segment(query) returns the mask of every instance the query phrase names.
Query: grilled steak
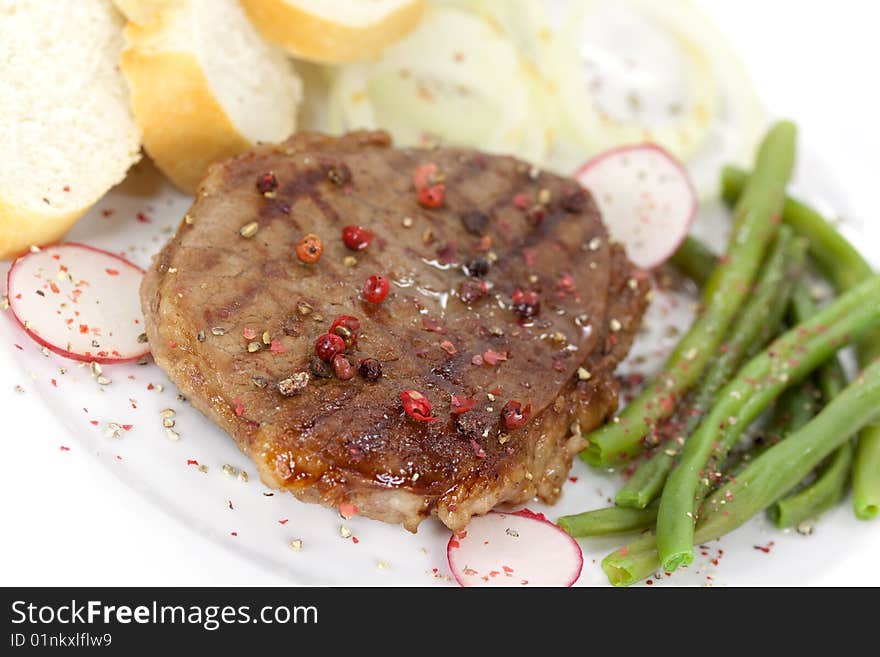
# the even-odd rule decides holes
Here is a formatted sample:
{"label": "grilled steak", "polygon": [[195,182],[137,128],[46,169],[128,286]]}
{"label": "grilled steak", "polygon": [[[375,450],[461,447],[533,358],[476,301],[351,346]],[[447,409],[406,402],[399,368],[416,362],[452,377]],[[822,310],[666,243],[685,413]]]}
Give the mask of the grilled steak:
{"label": "grilled steak", "polygon": [[[279,145],[266,145],[211,168],[176,235],[157,256],[141,290],[153,358],[197,408],[221,426],[256,463],[263,481],[307,501],[343,508],[415,530],[432,513],[454,531],[501,503],[520,504],[537,497],[549,503],[557,499],[574,455],[586,445],[580,434],[602,423],[617,407],[617,389],[613,371],[628,349],[643,312],[648,283],[609,239],[591,197],[572,180],[537,171],[519,160],[462,149],[395,149],[384,132],[357,132],[338,138],[302,133]],[[342,339],[347,361],[328,364],[316,356],[316,343],[338,316],[354,316],[335,331]],[[297,257],[297,244],[310,232],[323,240],[321,259],[308,264]],[[380,303],[365,300],[363,282],[375,273],[390,280],[390,292]],[[372,232],[372,242],[355,232],[347,247],[341,234],[346,225],[358,225]],[[340,348],[340,340],[325,338],[317,350],[326,358]],[[317,250],[300,247],[300,255],[313,261]]]}

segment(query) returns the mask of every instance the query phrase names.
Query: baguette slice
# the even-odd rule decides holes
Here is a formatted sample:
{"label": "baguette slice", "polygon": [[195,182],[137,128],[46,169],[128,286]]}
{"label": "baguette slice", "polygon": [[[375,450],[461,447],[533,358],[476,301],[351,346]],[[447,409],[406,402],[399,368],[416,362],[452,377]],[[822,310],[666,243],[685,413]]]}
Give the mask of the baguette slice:
{"label": "baguette slice", "polygon": [[423,0],[293,0],[240,0],[250,18],[268,40],[282,47],[293,56],[320,63],[341,63],[369,59],[412,29],[419,20],[425,4]]}
{"label": "baguette slice", "polygon": [[118,67],[124,20],[109,0],[73,0],[49,5],[42,0],[3,0],[0,4],[0,259],[17,255],[31,246],[56,242],[86,210],[112,186],[122,180],[130,166],[140,159],[140,135],[130,110],[127,85]]}
{"label": "baguette slice", "polygon": [[264,42],[235,0],[146,0],[142,3],[128,0],[119,4],[129,13],[130,21],[125,31],[126,47],[122,54],[122,68],[129,83],[135,118],[142,131],[145,150],[167,177],[185,192],[194,192],[210,164],[243,152],[259,142],[279,142],[294,133],[297,107],[301,96],[301,82],[290,61],[281,50]]}

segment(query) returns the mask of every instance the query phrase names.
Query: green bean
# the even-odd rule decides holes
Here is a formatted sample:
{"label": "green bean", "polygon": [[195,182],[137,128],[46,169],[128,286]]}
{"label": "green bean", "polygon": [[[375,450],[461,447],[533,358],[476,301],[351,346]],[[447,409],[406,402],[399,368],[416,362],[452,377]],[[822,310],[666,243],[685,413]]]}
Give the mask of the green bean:
{"label": "green bean", "polygon": [[[847,290],[873,275],[872,267],[853,245],[842,235],[819,213],[807,205],[793,198],[786,198],[783,208],[783,220],[800,234],[810,240],[810,254],[826,275],[840,292]],[[874,519],[880,512],[880,423],[876,423],[863,431],[859,438],[853,465],[853,502],[856,516],[862,520]],[[722,171],[722,194],[727,203],[735,203],[745,188],[749,174],[737,168],[727,166]],[[859,362],[864,367],[880,355],[880,328],[865,337],[859,347]]]}
{"label": "green bean", "polygon": [[[768,508],[768,517],[780,528],[795,526],[809,518],[817,516],[838,502],[844,493],[849,474],[853,449],[851,443],[846,443],[834,453],[811,484],[798,486],[785,498],[778,501]],[[806,424],[818,410],[817,392],[810,380],[803,385],[787,389],[780,398],[768,435],[769,440],[752,451],[751,458],[755,458],[773,444]],[[822,397],[825,403],[837,396],[846,384],[846,378],[837,357],[833,357],[820,368],[817,378]],[[805,321],[817,311],[807,285],[801,281],[795,287],[791,304],[792,321]],[[735,466],[724,469],[728,477],[737,478],[740,468]]]}
{"label": "green bean", "polygon": [[819,385],[824,401],[829,402],[841,392],[847,386],[847,378],[838,358],[835,357],[827,362],[822,368],[819,373]]}
{"label": "green bean", "polygon": [[[789,434],[805,425],[813,418],[820,408],[815,396],[815,389],[810,380],[787,389],[779,397],[768,425],[762,433],[762,439],[757,441],[746,450],[726,460],[720,469],[725,479],[734,479],[755,458]],[[703,484],[698,492],[698,498],[703,498],[708,491],[707,486]]]}
{"label": "green bean", "polygon": [[862,520],[874,519],[880,512],[880,424],[876,423],[864,430],[859,437],[852,469],[853,479],[854,505],[856,516]]}
{"label": "green bean", "polygon": [[784,528],[796,526],[809,519],[814,518],[838,503],[845,493],[854,451],[851,442],[846,442],[833,453],[828,463],[814,482],[802,490],[776,502],[768,508],[768,515],[777,527]]}
{"label": "green bean", "polygon": [[[737,512],[747,508],[756,512],[767,506],[793,487],[829,455],[880,413],[880,358],[866,369],[836,397],[808,424],[757,458],[737,479],[714,493],[707,501],[707,512],[700,524],[699,541],[711,540],[720,536],[745,522],[749,518]],[[732,522],[724,517],[729,514],[738,516]]]}
{"label": "green bean", "polygon": [[[769,517],[778,527],[783,528],[795,526],[808,519],[816,517],[839,502],[845,492],[850,472],[854,451],[853,444],[849,440],[834,452],[813,483],[773,504],[768,510]],[[834,357],[821,368],[818,378],[823,398],[826,403],[838,395],[846,386],[846,377],[838,359]]]}
{"label": "green bean", "polygon": [[812,381],[808,379],[800,384],[787,389],[782,393],[777,404],[777,412],[771,421],[771,428],[767,442],[767,447],[772,446],[790,433],[797,430],[809,422],[819,409],[817,397],[817,390]]}
{"label": "green bean", "polygon": [[733,231],[723,263],[714,270],[703,290],[703,311],[669,357],[663,371],[638,397],[628,404],[620,416],[587,436],[589,444],[580,456],[593,465],[601,465],[634,456],[644,448],[642,440],[653,424],[672,414],[676,403],[698,379],[716,350],[749,290],[763,258],[766,247],[776,232],[776,219],[781,211],[787,182],[793,167],[796,129],[790,122],[780,122],[773,127],[763,141],[756,160],[756,175],[750,178],[734,212]]}
{"label": "green bean", "polygon": [[681,273],[702,287],[710,277],[718,262],[718,257],[698,239],[688,235],[669,260]]}
{"label": "green bean", "polygon": [[611,507],[588,511],[579,514],[563,516],[556,521],[559,526],[572,536],[579,537],[585,537],[611,535],[627,533],[653,527],[657,518],[657,503],[642,509]]}
{"label": "green bean", "polygon": [[[817,396],[818,392],[810,379],[801,385],[793,386],[783,391],[775,404],[772,415],[762,434],[762,440],[756,441],[749,449],[726,461],[720,469],[728,477],[735,477],[748,462],[790,433],[805,425],[819,410]],[[803,280],[799,280],[794,286],[788,310],[791,323],[797,324],[810,318],[817,311],[810,292]],[[706,493],[705,486],[701,493]]]}
{"label": "green bean", "polygon": [[646,535],[609,554],[603,559],[601,566],[611,584],[615,586],[629,586],[649,576],[660,569],[660,567],[655,534],[646,534]]}
{"label": "green bean", "polygon": [[[832,281],[840,292],[855,286],[874,273],[871,266],[855,247],[820,214],[809,206],[794,198],[787,197],[784,202],[782,213],[782,220],[810,242],[810,256],[819,266],[825,276]],[[722,169],[722,195],[727,204],[735,204],[742,194],[747,181],[750,177],[748,173],[736,167],[727,166]]]}
{"label": "green bean", "polygon": [[795,286],[792,292],[789,313],[789,321],[793,324],[800,323],[809,319],[817,310],[816,305],[813,300],[812,294],[806,282],[800,280]]}
{"label": "green bean", "polygon": [[615,504],[619,507],[635,509],[643,509],[660,495],[669,473],[673,466],[678,452],[676,448],[661,445],[648,459],[641,463],[631,478],[618,492],[615,497]]}
{"label": "green bean", "polygon": [[693,560],[693,541],[697,496],[701,483],[701,473],[711,458],[721,461],[742,433],[784,389],[802,379],[852,339],[856,339],[880,323],[880,276],[875,276],[849,291],[807,321],[798,325],[777,339],[763,352],[747,363],[738,374],[719,394],[719,400],[695,433],[687,439],[677,467],[671,472],[663,491],[657,522],[658,544],[664,569],[670,571]]}
{"label": "green bean", "polygon": [[643,508],[659,495],[678,454],[678,440],[682,441],[697,428],[703,416],[715,401],[718,391],[726,384],[748,352],[762,349],[772,336],[768,328],[778,326],[782,310],[786,307],[792,286],[803,265],[805,243],[794,238],[790,229],[783,227],[779,232],[755,285],[755,289],[731,328],[723,352],[712,360],[705,375],[687,402],[682,405],[676,416],[665,425],[673,430],[677,437],[663,445],[647,460],[641,464],[627,484],[618,493],[614,502],[621,507]]}
{"label": "green bean", "polygon": [[[880,360],[877,360],[805,426],[756,458],[735,480],[728,483],[711,495],[693,538],[697,544],[712,540],[732,531],[778,499],[799,482],[831,452],[843,444],[880,413]],[[602,567],[612,584],[619,586],[632,584],[650,575],[661,566],[655,536],[649,534],[610,554],[603,560]]]}

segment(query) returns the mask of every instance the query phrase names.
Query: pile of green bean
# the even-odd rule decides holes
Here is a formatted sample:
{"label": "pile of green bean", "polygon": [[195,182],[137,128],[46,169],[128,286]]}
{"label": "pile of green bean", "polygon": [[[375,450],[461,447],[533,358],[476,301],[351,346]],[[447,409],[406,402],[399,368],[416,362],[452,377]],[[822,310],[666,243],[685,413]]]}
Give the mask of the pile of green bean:
{"label": "pile of green bean", "polygon": [[[752,174],[729,166],[722,173],[723,198],[733,207],[732,233],[725,257],[717,258],[694,238],[688,238],[672,258],[672,264],[702,287],[702,310],[659,373],[616,419],[587,436],[589,443],[581,458],[596,466],[608,466],[648,453],[615,498],[615,506],[560,518],[558,524],[575,537],[646,532],[643,536],[605,558],[601,565],[613,585],[630,585],[660,570],[671,572],[694,561],[694,546],[731,531],[764,509],[778,527],[792,527],[817,516],[842,500],[852,479],[855,514],[863,520],[876,517],[880,508],[880,421],[880,386],[880,279],[859,252],[816,211],[784,194],[794,161],[796,129],[790,122],[779,122],[768,133],[760,146]],[[837,290],[837,298],[818,309],[809,284],[808,260]],[[848,383],[836,352],[851,344],[856,344],[861,372]],[[771,415],[760,437],[746,449],[734,450],[745,432],[767,413]]]}

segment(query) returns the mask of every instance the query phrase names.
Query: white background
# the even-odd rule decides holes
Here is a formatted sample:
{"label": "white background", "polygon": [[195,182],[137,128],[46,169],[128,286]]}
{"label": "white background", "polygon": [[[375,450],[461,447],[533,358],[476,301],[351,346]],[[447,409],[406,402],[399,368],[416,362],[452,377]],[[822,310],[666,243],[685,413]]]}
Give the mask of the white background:
{"label": "white background", "polygon": [[[12,392],[19,378],[0,351],[0,557],[0,585],[268,585],[277,583],[269,571],[248,563],[167,516],[97,466],[81,451],[59,452],[61,428],[42,410],[35,398]],[[821,153],[826,165],[832,167],[859,222],[879,223],[876,196],[880,182],[880,88],[877,84],[880,46],[876,28],[880,14],[877,3],[869,0],[804,1],[786,0],[703,0],[700,4],[713,16],[745,60],[760,94],[773,115],[794,118],[811,146],[811,153]],[[814,578],[805,573],[805,580],[818,584],[880,584],[880,568],[857,568],[843,559],[839,564],[824,564]],[[867,234],[880,235],[876,227]]]}

